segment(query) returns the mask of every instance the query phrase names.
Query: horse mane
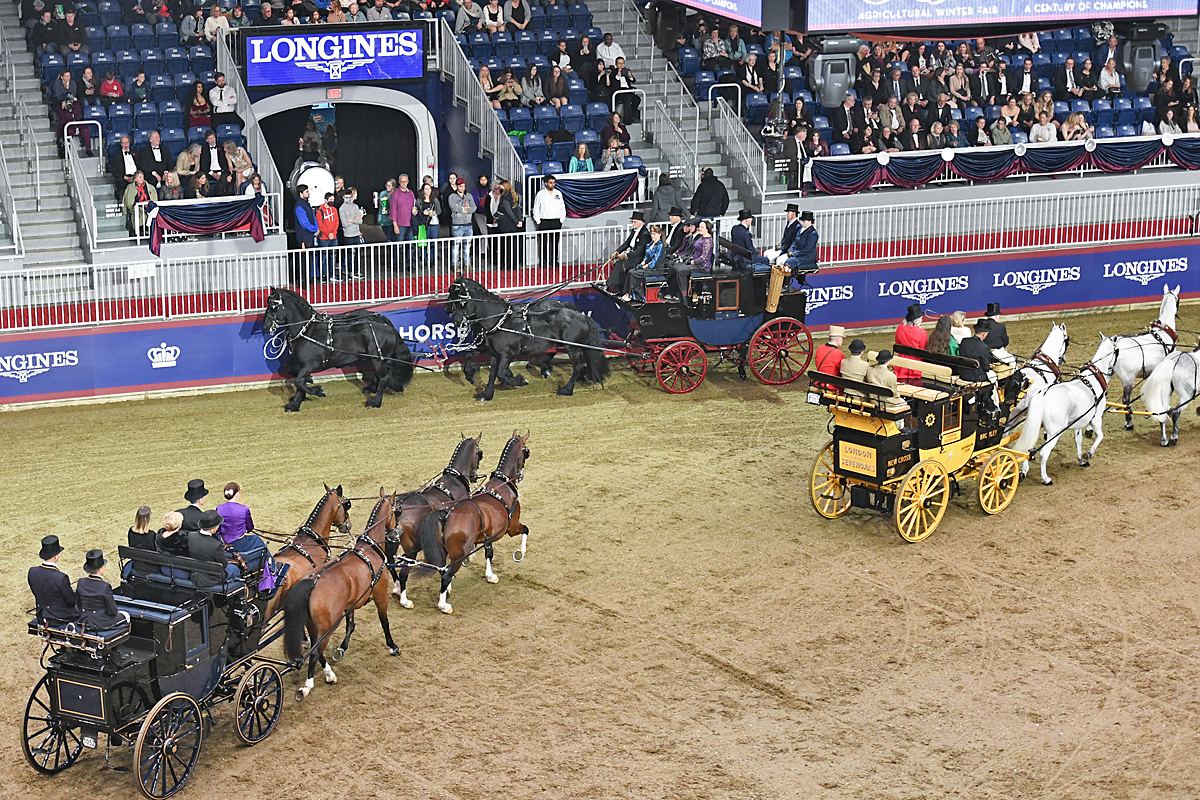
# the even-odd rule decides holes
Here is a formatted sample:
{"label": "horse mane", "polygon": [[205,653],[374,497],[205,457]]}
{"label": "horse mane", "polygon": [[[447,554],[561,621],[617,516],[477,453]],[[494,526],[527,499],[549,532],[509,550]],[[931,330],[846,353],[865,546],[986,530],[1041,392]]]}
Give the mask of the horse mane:
{"label": "horse mane", "polygon": [[319,515],[334,491],[330,489],[315,506],[306,522],[299,530],[308,527],[310,530],[313,523]]}
{"label": "horse mane", "polygon": [[368,519],[363,533],[369,536],[377,520],[377,515],[385,500],[389,500],[390,495],[380,498],[375,505]]}
{"label": "horse mane", "polygon": [[312,314],[316,312],[313,307],[304,297],[294,290],[283,287],[279,287],[274,290],[283,297],[291,299],[298,305],[302,313]]}
{"label": "horse mane", "polygon": [[512,453],[514,445],[519,441],[519,437],[513,437],[507,443],[498,463],[497,471],[501,471],[506,465]]}

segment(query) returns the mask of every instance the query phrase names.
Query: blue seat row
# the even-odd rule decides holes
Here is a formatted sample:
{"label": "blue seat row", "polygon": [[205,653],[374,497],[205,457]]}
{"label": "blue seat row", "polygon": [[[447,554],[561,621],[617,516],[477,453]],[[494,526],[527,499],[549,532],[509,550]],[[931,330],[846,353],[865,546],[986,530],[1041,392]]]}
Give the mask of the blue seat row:
{"label": "blue seat row", "polygon": [[581,28],[569,27],[519,31],[514,35],[505,31],[492,34],[484,32],[474,32],[469,35],[459,34],[458,39],[465,52],[471,57],[477,59],[519,57],[530,58],[539,54],[548,55],[557,50],[558,40],[566,41],[572,50],[583,36],[589,36],[594,47],[602,40],[601,28],[586,26]]}
{"label": "blue seat row", "polygon": [[137,23],[128,27],[119,23],[106,26],[96,25],[85,25],[85,33],[90,50],[130,50],[165,49],[179,46],[179,35],[176,25],[171,22],[162,22],[155,25],[147,23]]}
{"label": "blue seat row", "polygon": [[98,79],[102,79],[107,71],[111,70],[124,81],[134,78],[140,69],[149,77],[162,74],[175,75],[189,71],[202,73],[214,70],[214,59],[208,47],[199,46],[187,50],[180,48],[170,48],[165,51],[157,49],[149,49],[141,51],[123,50],[117,52],[95,51],[90,54],[72,53],[65,57],[58,54],[44,54],[40,63],[41,78],[44,85],[52,83],[64,68],[69,69],[76,80],[87,66],[91,66]]}
{"label": "blue seat row", "polygon": [[574,134],[589,128],[592,132],[601,130],[608,124],[609,106],[604,103],[587,103],[586,105],[576,104],[568,104],[557,110],[551,105],[538,106],[531,110],[523,107],[497,111],[506,130],[515,132],[545,134],[557,130],[564,130]]}
{"label": "blue seat row", "polygon": [[[110,158],[120,149],[120,137],[127,134],[131,140],[131,148],[136,151],[144,147],[148,142],[150,133],[155,130],[159,131],[162,144],[176,157],[191,143],[203,144],[206,128],[194,127],[184,131],[181,127],[153,126],[144,127],[140,125],[134,129],[106,129],[105,138],[106,152]],[[227,141],[235,141],[241,146],[245,146],[245,138],[238,125],[221,125],[216,128],[219,143],[223,144]]]}
{"label": "blue seat row", "polygon": [[[563,166],[566,162],[556,159],[552,159],[539,162],[527,158],[524,167],[526,178],[541,175],[549,175],[564,174],[568,170]],[[627,169],[640,169],[644,167],[641,157],[635,156],[626,156],[622,165]],[[569,162],[569,157],[565,160]]]}

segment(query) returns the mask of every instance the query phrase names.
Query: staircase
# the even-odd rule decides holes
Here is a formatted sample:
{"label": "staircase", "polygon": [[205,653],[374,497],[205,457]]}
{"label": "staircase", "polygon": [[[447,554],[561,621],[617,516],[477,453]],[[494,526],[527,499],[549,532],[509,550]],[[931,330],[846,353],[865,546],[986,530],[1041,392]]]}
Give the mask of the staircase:
{"label": "staircase", "polygon": [[[27,50],[23,30],[18,17],[19,5],[0,2],[0,16],[6,43],[16,62],[16,87],[18,96],[23,98],[31,118],[28,123],[19,119],[17,109],[5,108],[0,111],[0,139],[3,143],[25,250],[24,264],[28,267],[37,267],[81,264],[85,258],[69,195],[64,161],[58,158],[53,125],[49,122],[47,105],[42,96],[40,78],[33,65],[33,54]],[[37,149],[40,172],[40,207],[35,195],[36,177],[23,145],[31,124]],[[6,92],[0,100],[7,105],[11,96]]]}
{"label": "staircase", "polygon": [[[620,5],[628,0],[615,0],[606,7],[597,2],[588,8],[592,11],[593,25],[605,32],[614,34],[614,42],[619,43],[626,54],[627,65],[639,82],[638,86],[647,92],[643,105],[643,118],[648,112],[647,106],[653,106],[656,100],[662,101],[667,108],[670,117],[690,140],[694,130],[695,113],[689,106],[685,113],[683,98],[677,94],[664,96],[661,91],[662,81],[661,70],[670,69],[670,65],[657,52],[651,70],[650,49],[654,46],[643,33],[640,52],[632,36],[622,34],[623,26],[628,27],[633,13],[631,2],[625,10],[623,20]],[[730,195],[729,214],[736,213],[742,206],[741,193],[721,155],[718,142],[714,140],[708,126],[707,103],[702,101],[700,105],[700,127],[698,141],[692,142],[697,152],[698,171],[709,167],[725,185]],[[630,125],[632,150],[647,167],[657,167],[665,174],[669,174],[673,165],[669,163],[658,147],[643,138],[643,125]],[[634,24],[644,29],[644,21],[636,15]]]}

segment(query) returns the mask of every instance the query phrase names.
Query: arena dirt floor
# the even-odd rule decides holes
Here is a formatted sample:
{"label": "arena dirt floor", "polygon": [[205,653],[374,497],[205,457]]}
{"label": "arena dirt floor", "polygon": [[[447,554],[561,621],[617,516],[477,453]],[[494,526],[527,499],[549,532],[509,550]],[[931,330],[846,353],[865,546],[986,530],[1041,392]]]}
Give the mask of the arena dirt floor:
{"label": "arena dirt floor", "polygon": [[[1066,439],[1052,457],[1053,488],[1026,480],[1008,511],[986,518],[969,497],[957,497],[937,533],[918,545],[902,543],[890,520],[857,510],[836,522],[819,519],[807,499],[808,470],[827,437],[827,411],[806,404],[803,387],[769,388],[718,369],[694,395],[674,398],[618,362],[608,386],[555,397],[563,372],[479,404],[459,372],[419,376],[403,397],[387,396],[383,410],[364,409],[357,385],[339,381],[297,415],[283,414],[284,389],[10,413],[0,417],[3,647],[8,659],[0,723],[10,731],[0,773],[0,796],[25,798],[138,797],[133,777],[109,772],[96,751],[56,778],[37,777],[20,755],[17,732],[26,697],[40,674],[38,642],[25,634],[26,573],[44,533],[62,537],[68,571],[77,578],[88,547],[115,548],[143,501],[160,515],[181,505],[186,480],[240,481],[260,527],[291,530],[303,522],[327,481],[357,496],[419,485],[442,469],[461,434],[481,431],[489,469],[513,429],[533,430],[521,504],[531,532],[526,562],[512,563],[513,539],[499,546],[499,585],[487,585],[478,559],[455,580],[453,616],[436,611],[436,583],[427,575],[413,580],[414,610],[388,607],[401,656],[388,657],[373,611],[366,607],[335,687],[320,682],[303,705],[288,697],[277,732],[255,749],[236,745],[228,706],[221,707],[184,796],[196,800],[267,797],[590,798],[1195,798],[1200,795],[1200,606],[1197,513],[1190,500],[1200,468],[1200,425],[1189,408],[1178,448],[1160,449],[1158,425],[1141,419],[1134,434],[1109,415],[1106,438],[1090,469],[1079,469]],[[1152,310],[1071,317],[1072,363],[1089,358],[1100,331],[1138,331]],[[1049,329],[1049,319],[1009,324],[1014,353],[1031,353]],[[360,531],[369,507],[359,502],[351,516]]]}

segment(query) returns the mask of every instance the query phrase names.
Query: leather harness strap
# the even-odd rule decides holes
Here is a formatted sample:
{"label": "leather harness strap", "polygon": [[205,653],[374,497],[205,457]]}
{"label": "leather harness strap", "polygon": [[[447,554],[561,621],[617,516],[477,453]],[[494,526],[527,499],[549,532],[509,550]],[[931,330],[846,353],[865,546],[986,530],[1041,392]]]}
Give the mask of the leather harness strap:
{"label": "leather harness strap", "polygon": [[[1061,377],[1061,372],[1059,367],[1052,358],[1039,351],[1031,359],[1031,361],[1039,361],[1051,370],[1057,380]],[[1034,369],[1038,369],[1037,365],[1033,365]]]}

